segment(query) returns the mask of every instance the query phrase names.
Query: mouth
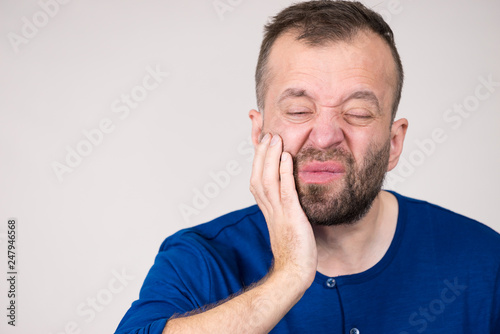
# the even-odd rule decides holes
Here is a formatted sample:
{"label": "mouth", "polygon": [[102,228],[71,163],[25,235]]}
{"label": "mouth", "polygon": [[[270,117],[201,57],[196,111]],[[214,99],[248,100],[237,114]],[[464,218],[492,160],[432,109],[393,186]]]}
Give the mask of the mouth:
{"label": "mouth", "polygon": [[308,163],[298,168],[298,175],[301,182],[306,183],[319,184],[323,184],[328,183],[341,178],[345,174],[345,169],[341,163],[337,162],[328,161],[324,162],[318,162],[317,161]]}

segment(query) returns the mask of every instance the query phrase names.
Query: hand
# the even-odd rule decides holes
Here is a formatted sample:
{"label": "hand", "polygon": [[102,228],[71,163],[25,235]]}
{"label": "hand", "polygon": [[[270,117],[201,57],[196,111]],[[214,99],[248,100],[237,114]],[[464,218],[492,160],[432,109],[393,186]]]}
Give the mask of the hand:
{"label": "hand", "polygon": [[274,263],[271,274],[278,273],[285,273],[287,278],[297,278],[304,290],[308,288],[314,279],[318,264],[316,244],[312,228],[299,202],[293,175],[293,164],[291,154],[282,150],[283,144],[279,135],[266,134],[256,148],[250,185],[250,189],[266,220],[270,236],[271,245],[274,258]]}

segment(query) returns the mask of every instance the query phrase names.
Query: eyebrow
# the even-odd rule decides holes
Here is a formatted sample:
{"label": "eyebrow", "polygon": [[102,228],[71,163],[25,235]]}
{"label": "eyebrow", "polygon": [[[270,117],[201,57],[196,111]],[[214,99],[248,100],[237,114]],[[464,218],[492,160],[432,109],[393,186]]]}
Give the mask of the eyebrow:
{"label": "eyebrow", "polygon": [[[343,104],[350,100],[364,100],[372,104],[376,107],[378,113],[381,114],[380,104],[378,99],[376,95],[372,91],[366,90],[362,90],[360,91],[356,91],[352,93],[344,99],[342,101],[340,104]],[[305,89],[293,88],[288,88],[281,94],[278,100],[278,104],[284,100],[291,97],[306,97],[311,98],[311,96],[307,93]]]}
{"label": "eyebrow", "polygon": [[278,104],[282,102],[284,100],[291,97],[310,97],[304,89],[292,88],[288,88],[281,94],[277,102]]}
{"label": "eyebrow", "polygon": [[376,108],[378,113],[381,114],[381,110],[378,98],[377,97],[372,91],[362,90],[364,91],[357,91],[353,93],[346,98],[342,101],[342,104],[350,100],[364,100],[373,104]]}

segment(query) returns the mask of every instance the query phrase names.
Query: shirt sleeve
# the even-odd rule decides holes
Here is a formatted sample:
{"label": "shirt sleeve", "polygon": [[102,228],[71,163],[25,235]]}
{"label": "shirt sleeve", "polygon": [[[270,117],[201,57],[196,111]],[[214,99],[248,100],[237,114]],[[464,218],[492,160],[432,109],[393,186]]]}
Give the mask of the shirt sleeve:
{"label": "shirt sleeve", "polygon": [[115,334],[161,334],[169,318],[175,314],[182,314],[202,307],[208,303],[210,295],[210,279],[209,270],[202,250],[198,248],[195,241],[188,237],[179,237],[175,235],[164,241],[152,267],[147,275],[140,292],[139,299],[133,303],[118,326]]}

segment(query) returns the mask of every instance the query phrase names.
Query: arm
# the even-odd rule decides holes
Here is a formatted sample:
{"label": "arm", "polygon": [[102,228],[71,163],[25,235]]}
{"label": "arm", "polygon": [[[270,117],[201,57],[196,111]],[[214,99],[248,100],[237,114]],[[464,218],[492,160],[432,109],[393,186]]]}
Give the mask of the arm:
{"label": "arm", "polygon": [[209,332],[226,333],[268,333],[299,300],[313,281],[317,266],[317,257],[315,239],[309,222],[300,206],[294,183],[292,158],[289,153],[282,152],[282,144],[280,136],[267,135],[256,148],[251,180],[251,190],[266,219],[268,226],[274,259],[273,268],[267,276],[251,289],[205,312],[179,318],[169,319],[163,333],[205,333]]}
{"label": "arm", "polygon": [[297,284],[293,290],[287,284],[283,284],[284,280],[288,282],[286,277],[280,277],[278,273],[265,278],[250,290],[238,295],[219,305],[204,312],[184,317],[170,319],[167,323],[163,333],[167,334],[184,333],[268,333],[281,319],[288,311],[301,297],[303,293]]}

